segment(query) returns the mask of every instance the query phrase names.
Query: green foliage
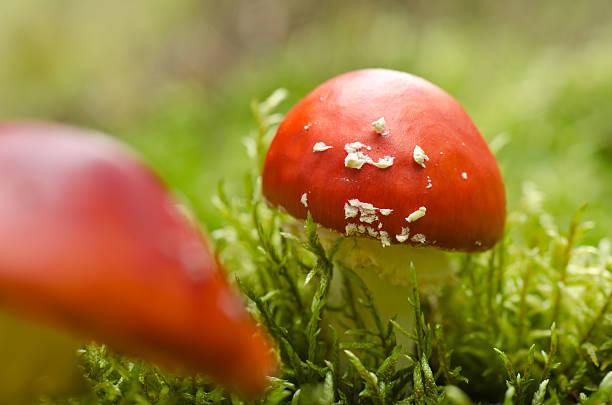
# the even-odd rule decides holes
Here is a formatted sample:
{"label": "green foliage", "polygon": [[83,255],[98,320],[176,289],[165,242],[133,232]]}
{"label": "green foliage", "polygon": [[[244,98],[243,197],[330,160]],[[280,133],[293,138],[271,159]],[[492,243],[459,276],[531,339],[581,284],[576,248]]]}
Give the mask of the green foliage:
{"label": "green foliage", "polygon": [[610,245],[608,240],[602,240],[598,247],[576,245],[576,241],[586,228],[579,220],[583,207],[576,213],[565,236],[540,206],[541,195],[529,185],[525,190],[522,206],[509,215],[505,240],[489,253],[466,258],[459,278],[465,280],[461,288],[444,294],[442,311],[445,315],[446,327],[454,333],[448,336],[447,344],[455,349],[453,360],[461,364],[471,384],[464,385],[466,392],[479,399],[499,400],[490,394],[500,391],[505,383],[512,394],[513,403],[542,402],[546,396],[561,402],[573,402],[595,390],[612,366],[612,319],[610,315],[612,292]]}
{"label": "green foliage", "polygon": [[[170,404],[447,404],[498,403],[522,405],[566,403],[603,404],[612,397],[612,262],[610,242],[604,238],[597,247],[577,245],[588,224],[580,223],[581,207],[565,233],[541,207],[542,196],[532,185],[525,185],[521,205],[509,214],[506,235],[494,249],[483,254],[452,255],[461,267],[453,284],[423,297],[415,281],[418,268],[410,267],[412,283],[408,300],[414,313],[414,325],[402,325],[379,314],[374,297],[357,273],[335,259],[344,238],[340,236],[330,247],[322,243],[310,215],[303,225],[264,205],[260,190],[259,172],[266,146],[280,117],[271,113],[285,95],[278,91],[265,102],[252,104],[258,129],[245,142],[254,166],[245,178],[242,194],[226,192],[221,184],[214,202],[226,221],[226,227],[213,232],[221,259],[233,272],[239,288],[249,300],[249,310],[276,341],[282,365],[278,377],[272,378],[269,390],[262,398],[248,402],[197,377],[176,377],[151,365],[117,356],[103,347],[91,345],[82,350],[84,372],[92,388],[92,396],[66,403],[141,404],[157,403]],[[398,334],[410,336],[415,345],[406,348],[396,343]],[[340,286],[340,294],[331,294],[333,284]]]}

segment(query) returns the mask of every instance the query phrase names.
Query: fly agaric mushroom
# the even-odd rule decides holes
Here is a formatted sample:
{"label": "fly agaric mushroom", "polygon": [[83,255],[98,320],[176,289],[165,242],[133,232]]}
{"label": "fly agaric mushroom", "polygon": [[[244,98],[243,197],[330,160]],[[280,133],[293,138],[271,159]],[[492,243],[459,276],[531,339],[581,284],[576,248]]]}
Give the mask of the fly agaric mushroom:
{"label": "fly agaric mushroom", "polygon": [[[291,110],[280,125],[268,151],[263,170],[263,193],[271,204],[282,207],[295,218],[305,218],[309,210],[314,221],[332,230],[345,234],[379,239],[383,245],[405,244],[471,252],[489,249],[501,238],[505,219],[505,197],[502,179],[495,159],[476,127],[458,102],[444,91],[421,78],[405,73],[381,69],[370,69],[346,73],[323,83],[311,92]],[[313,149],[314,145],[324,143],[329,149]],[[307,207],[299,202],[305,193],[308,201]]]}
{"label": "fly agaric mushroom", "polygon": [[[502,179],[495,159],[478,130],[460,104],[447,93],[425,80],[409,74],[385,69],[369,69],[350,72],[331,79],[316,88],[292,108],[280,125],[267,153],[262,176],[263,194],[271,205],[281,207],[295,218],[305,219],[309,210],[314,221],[331,231],[350,236],[352,242],[336,257],[364,270],[359,272],[376,296],[379,309],[384,317],[398,312],[398,304],[405,302],[408,264],[412,261],[416,263],[419,286],[432,287],[451,274],[449,260],[440,250],[481,251],[491,248],[502,236],[505,219],[505,197]],[[405,310],[397,319],[410,322]],[[307,207],[299,202],[305,193],[308,203]],[[439,248],[435,249],[410,249],[409,246]],[[384,274],[388,280],[381,280],[376,273]],[[322,144],[327,145],[326,149],[315,147]]]}
{"label": "fly agaric mushroom", "polygon": [[175,203],[159,180],[124,148],[108,136],[65,126],[37,123],[8,123],[0,126],[0,295],[3,308],[61,326],[127,353],[141,356],[181,370],[206,373],[225,385],[247,394],[259,393],[266,386],[266,377],[276,366],[269,341],[257,328],[226,281],[222,270],[199,233],[180,213]]}

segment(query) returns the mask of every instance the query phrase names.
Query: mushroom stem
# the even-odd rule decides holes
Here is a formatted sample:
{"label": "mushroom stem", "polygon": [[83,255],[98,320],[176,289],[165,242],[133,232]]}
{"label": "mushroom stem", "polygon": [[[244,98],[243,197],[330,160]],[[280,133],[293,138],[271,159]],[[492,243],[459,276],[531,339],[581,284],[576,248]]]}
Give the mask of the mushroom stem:
{"label": "mushroom stem", "polygon": [[369,285],[367,278],[380,279],[387,285],[402,287],[410,287],[410,263],[412,262],[416,269],[418,287],[422,292],[433,293],[452,279],[454,268],[447,253],[438,249],[423,247],[415,247],[408,245],[394,245],[383,247],[379,241],[371,238],[353,238],[345,241],[337,254],[336,258],[351,268],[357,269],[360,276]]}
{"label": "mushroom stem", "polygon": [[[378,240],[367,238],[352,238],[344,241],[335,258],[344,265],[354,270],[366,285],[371,294],[384,326],[392,318],[406,330],[411,332],[414,327],[413,311],[408,300],[411,294],[411,286],[409,266],[411,262],[415,265],[418,286],[421,291],[428,294],[434,294],[443,286],[451,283],[456,270],[447,253],[438,249],[424,247],[420,248],[407,245],[392,245],[384,248]],[[320,227],[319,232],[320,238],[325,245],[329,246],[340,235],[334,231]],[[331,289],[331,300],[336,301],[341,297],[342,282],[340,277],[333,277]],[[413,348],[413,341],[402,333],[396,333],[396,343],[407,349]],[[331,323],[338,329],[340,323],[330,318]],[[368,315],[364,314],[364,318],[368,319]]]}

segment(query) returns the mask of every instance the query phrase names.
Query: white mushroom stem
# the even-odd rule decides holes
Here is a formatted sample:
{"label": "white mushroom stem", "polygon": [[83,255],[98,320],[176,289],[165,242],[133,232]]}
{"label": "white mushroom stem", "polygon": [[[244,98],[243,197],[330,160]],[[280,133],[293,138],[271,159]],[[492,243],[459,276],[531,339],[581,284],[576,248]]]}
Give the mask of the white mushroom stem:
{"label": "white mushroom stem", "polygon": [[[419,290],[427,292],[435,292],[452,280],[455,269],[446,253],[436,248],[417,248],[406,245],[393,245],[383,248],[378,240],[366,238],[353,238],[344,241],[337,254],[336,259],[355,271],[366,285],[372,295],[382,321],[385,325],[387,320],[395,316],[395,320],[405,329],[410,332],[414,326],[413,312],[408,301],[411,293],[410,274],[410,262],[414,262]],[[330,302],[339,302],[342,289],[342,275],[337,272],[332,279]],[[409,350],[414,345],[413,341],[400,332],[396,333],[397,343]],[[324,229],[318,233],[325,245],[329,244],[335,232]],[[332,318],[331,322],[340,333],[344,330],[339,328],[339,322]],[[365,308],[362,314],[364,319],[371,319]],[[372,322],[368,327],[374,327]]]}
{"label": "white mushroom stem", "polygon": [[[334,259],[354,270],[367,286],[372,295],[382,320],[386,324],[387,320],[397,315],[396,320],[404,329],[411,331],[414,325],[413,312],[408,302],[411,291],[410,278],[410,262],[414,263],[419,290],[426,292],[435,292],[453,280],[456,269],[446,253],[434,247],[417,248],[404,244],[393,244],[384,248],[379,240],[365,237],[354,237],[344,240]],[[342,281],[341,271],[336,267],[331,286],[329,299],[332,304],[341,301]],[[329,249],[341,234],[323,227],[318,227],[318,234],[322,244]],[[302,221],[285,224],[285,229],[294,234],[306,237]],[[339,333],[344,333],[343,320],[333,315],[323,323],[333,325]],[[408,349],[413,346],[413,342],[401,333],[396,333],[397,343]],[[363,309],[363,319],[371,319],[369,314]],[[362,233],[370,231],[364,225]],[[357,224],[350,224],[357,229]]]}

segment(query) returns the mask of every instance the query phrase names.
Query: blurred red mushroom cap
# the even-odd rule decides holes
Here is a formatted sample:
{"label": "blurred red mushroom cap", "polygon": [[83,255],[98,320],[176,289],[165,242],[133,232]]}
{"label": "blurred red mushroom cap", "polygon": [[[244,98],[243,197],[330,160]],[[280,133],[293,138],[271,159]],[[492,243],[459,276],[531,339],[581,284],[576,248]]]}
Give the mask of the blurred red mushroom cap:
{"label": "blurred red mushroom cap", "polygon": [[314,221],[338,232],[381,239],[383,245],[394,244],[428,245],[450,250],[475,251],[488,249],[501,238],[505,220],[505,196],[503,182],[495,159],[473,122],[455,99],[441,89],[421,78],[405,73],[382,69],[370,69],[346,73],[321,84],[293,107],[279,127],[267,154],[263,171],[263,193],[271,204],[282,207],[295,217],[305,218],[309,210]]}
{"label": "blurred red mushroom cap", "polygon": [[61,326],[127,353],[141,356],[182,370],[205,373],[225,385],[247,394],[259,393],[266,386],[266,376],[275,370],[275,360],[269,342],[245,311],[239,298],[228,285],[222,270],[200,235],[177,210],[176,204],[158,179],[117,142],[104,135],[65,126],[36,123],[0,123],[0,294],[2,307]]}

